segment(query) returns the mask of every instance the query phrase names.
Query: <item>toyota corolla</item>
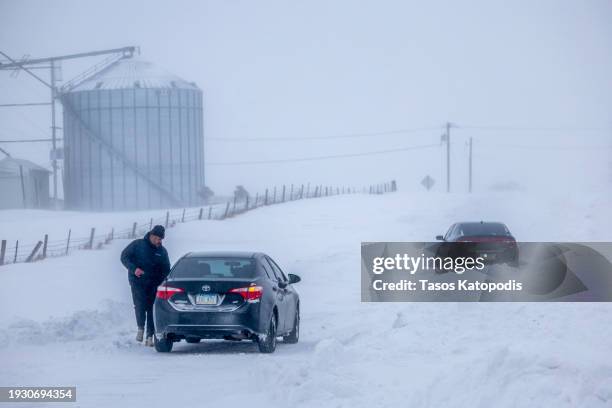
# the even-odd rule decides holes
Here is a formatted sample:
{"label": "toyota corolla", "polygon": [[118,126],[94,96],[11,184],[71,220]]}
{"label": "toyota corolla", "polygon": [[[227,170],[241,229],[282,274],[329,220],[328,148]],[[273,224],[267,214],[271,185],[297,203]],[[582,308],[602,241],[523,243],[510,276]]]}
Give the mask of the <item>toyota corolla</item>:
{"label": "toyota corolla", "polygon": [[158,288],[154,308],[155,334],[155,347],[158,352],[171,352],[174,343],[183,340],[189,343],[197,343],[204,339],[251,340],[257,343],[260,352],[269,353],[275,352],[277,337],[282,337],[285,343],[297,343],[299,338],[300,310],[300,299],[293,285],[300,281],[300,277],[293,274],[285,274],[275,261],[263,253],[251,252],[193,252],[185,255],[177,261],[167,278]]}

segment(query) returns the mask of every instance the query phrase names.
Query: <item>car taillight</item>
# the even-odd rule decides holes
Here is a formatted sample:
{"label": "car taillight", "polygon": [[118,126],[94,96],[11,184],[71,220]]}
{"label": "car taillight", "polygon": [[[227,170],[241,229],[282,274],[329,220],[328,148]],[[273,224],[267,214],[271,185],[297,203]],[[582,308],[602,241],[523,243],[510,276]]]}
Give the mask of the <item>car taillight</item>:
{"label": "car taillight", "polygon": [[261,286],[251,286],[245,287],[230,289],[228,293],[237,293],[242,296],[244,300],[252,302],[258,300],[262,297],[263,289]]}
{"label": "car taillight", "polygon": [[156,295],[157,297],[158,298],[166,300],[169,299],[176,294],[185,292],[182,288],[179,288],[173,287],[166,285],[160,285],[162,286],[158,286]]}
{"label": "car taillight", "polygon": [[501,237],[489,236],[469,236],[465,237],[457,238],[457,242],[485,243],[517,243],[513,237],[499,236]]}

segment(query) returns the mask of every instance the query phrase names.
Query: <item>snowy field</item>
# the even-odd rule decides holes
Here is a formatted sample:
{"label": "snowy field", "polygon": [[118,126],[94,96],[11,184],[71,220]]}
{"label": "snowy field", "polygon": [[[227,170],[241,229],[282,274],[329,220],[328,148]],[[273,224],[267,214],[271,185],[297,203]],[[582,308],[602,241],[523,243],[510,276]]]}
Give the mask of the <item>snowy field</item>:
{"label": "snowy field", "polygon": [[[368,304],[360,302],[360,241],[430,241],[455,221],[480,220],[504,221],[520,241],[610,241],[612,237],[611,196],[566,194],[539,197],[516,194],[419,194],[397,193],[380,196],[357,195],[305,200],[264,208],[224,221],[189,222],[168,230],[166,243],[172,262],[187,251],[218,249],[259,250],[268,253],[288,272],[299,274],[303,281],[296,285],[301,297],[302,321],[300,342],[296,345],[279,344],[275,354],[262,356],[251,342],[204,342],[198,345],[179,343],[172,354],[160,354],[133,341],[135,325],[126,273],[119,263],[119,254],[128,241],[117,241],[101,250],[79,251],[70,256],[32,264],[1,266],[2,292],[0,299],[0,385],[77,386],[78,407],[203,406],[355,407],[612,407],[612,304],[479,304],[475,303],[423,304],[412,303]],[[35,218],[13,211],[0,214],[0,228],[31,230],[39,228]],[[53,222],[70,222],[74,214],[52,213]],[[107,225],[123,221],[123,215],[108,214]]]}

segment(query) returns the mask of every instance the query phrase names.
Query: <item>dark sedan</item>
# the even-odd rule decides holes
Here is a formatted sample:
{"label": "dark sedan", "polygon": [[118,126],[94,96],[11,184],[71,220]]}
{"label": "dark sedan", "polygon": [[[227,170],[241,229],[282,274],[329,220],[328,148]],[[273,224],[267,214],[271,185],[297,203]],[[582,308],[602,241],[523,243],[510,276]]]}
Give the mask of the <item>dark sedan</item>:
{"label": "dark sedan", "polygon": [[260,352],[271,353],[275,351],[277,338],[282,336],[285,343],[297,343],[299,338],[300,310],[299,296],[292,285],[300,281],[300,277],[293,274],[285,274],[275,261],[265,254],[248,252],[193,252],[185,255],[174,265],[166,281],[158,287],[154,309],[155,331],[155,347],[158,352],[171,352],[173,343],[184,339],[190,343],[196,343],[203,339],[250,340],[257,342]]}
{"label": "dark sedan", "polygon": [[487,263],[506,263],[512,266],[518,266],[519,254],[516,240],[505,224],[498,222],[481,222],[461,222],[453,224],[448,230],[444,236],[437,236],[436,239],[445,242],[438,248],[438,255],[455,257],[464,256],[473,256],[484,257]]}

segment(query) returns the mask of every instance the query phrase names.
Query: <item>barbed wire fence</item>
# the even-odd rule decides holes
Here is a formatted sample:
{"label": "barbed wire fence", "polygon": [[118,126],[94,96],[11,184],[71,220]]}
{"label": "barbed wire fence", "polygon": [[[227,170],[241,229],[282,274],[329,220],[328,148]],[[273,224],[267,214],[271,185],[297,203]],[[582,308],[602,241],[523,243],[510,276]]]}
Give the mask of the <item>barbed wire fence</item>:
{"label": "barbed wire fence", "polygon": [[54,257],[67,256],[78,250],[89,250],[100,249],[109,244],[116,239],[133,239],[144,235],[155,225],[162,225],[166,228],[172,228],[178,224],[192,221],[211,220],[224,220],[261,207],[284,203],[291,201],[357,193],[374,194],[381,194],[397,191],[396,181],[387,182],[368,186],[358,190],[354,188],[345,186],[332,186],[304,184],[298,185],[290,184],[266,189],[263,193],[241,197],[235,195],[233,199],[222,204],[209,205],[197,208],[190,208],[166,210],[163,216],[134,221],[131,226],[120,230],[112,229],[104,232],[92,227],[88,236],[74,237],[70,228],[65,238],[57,240],[49,240],[49,234],[44,234],[38,242],[25,244],[19,240],[11,241],[10,246],[8,240],[3,239],[0,244],[0,265],[35,262]]}

